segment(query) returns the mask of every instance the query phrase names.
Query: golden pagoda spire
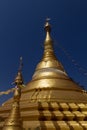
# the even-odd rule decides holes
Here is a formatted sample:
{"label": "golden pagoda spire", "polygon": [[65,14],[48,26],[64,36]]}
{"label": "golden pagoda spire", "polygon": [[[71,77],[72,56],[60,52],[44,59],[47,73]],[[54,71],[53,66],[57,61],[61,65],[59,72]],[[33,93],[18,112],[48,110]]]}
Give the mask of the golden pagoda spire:
{"label": "golden pagoda spire", "polygon": [[[41,70],[44,71],[45,70],[43,70],[41,69],[46,69],[46,70],[45,71],[50,71],[48,70],[47,69],[48,69],[52,70],[53,71],[55,69],[57,69],[63,72],[65,72],[65,71],[62,65],[56,57],[54,52],[53,45],[53,41],[51,37],[51,33],[50,35],[51,31],[51,25],[49,24],[49,20],[47,17],[46,22],[44,28],[46,33],[46,37],[44,43],[44,51],[43,56],[41,60],[37,66],[36,69],[36,71]],[[33,75],[33,79],[36,79],[36,73],[38,72],[35,72],[34,77]]]}
{"label": "golden pagoda spire", "polygon": [[5,122],[5,123],[2,130],[23,130],[22,125],[22,121],[20,115],[20,108],[19,104],[21,95],[21,89],[18,85],[17,87],[16,85],[13,99],[13,103],[11,111],[6,121]]}
{"label": "golden pagoda spire", "polygon": [[[44,51],[43,56],[40,62],[38,63],[35,71],[32,78],[32,81],[36,81],[31,83],[36,83],[29,88],[30,89],[34,89],[36,90],[37,88],[41,88],[41,89],[46,88],[48,88],[47,85],[48,87],[48,83],[47,83],[48,81],[50,86],[49,88],[51,88],[51,90],[53,86],[52,85],[53,82],[51,81],[54,79],[64,78],[65,79],[69,79],[69,78],[62,65],[56,57],[54,52],[53,45],[53,41],[51,37],[51,24],[50,26],[49,21],[47,18],[45,25],[44,30],[45,28],[46,33],[46,37],[44,43]],[[39,84],[41,80],[46,81],[43,84],[45,85],[42,87]],[[56,82],[56,87],[57,85],[57,80]]]}
{"label": "golden pagoda spire", "polygon": [[15,84],[19,84],[22,85],[23,83],[22,70],[23,64],[22,57],[20,57],[20,64],[17,75],[14,82]]}
{"label": "golden pagoda spire", "polygon": [[57,60],[57,59],[54,53],[53,46],[53,41],[50,34],[51,32],[51,25],[49,24],[49,20],[51,19],[47,18],[46,20],[46,24],[45,24],[44,28],[46,32],[46,37],[44,43],[44,54],[42,60],[46,61],[51,60]]}
{"label": "golden pagoda spire", "polygon": [[[72,94],[72,90],[75,91],[80,91],[81,93],[82,89],[72,80],[71,80],[65,71],[62,64],[60,62],[56,57],[54,53],[53,45],[53,41],[51,37],[51,24],[50,26],[49,21],[47,18],[44,29],[45,29],[46,34],[46,37],[44,41],[44,51],[43,56],[41,60],[37,65],[31,81],[31,82],[28,83],[23,91],[27,92],[26,93],[30,91],[32,92],[30,98],[31,101],[42,101],[40,102],[47,101],[55,101],[59,100],[63,101],[67,95],[66,93],[66,89],[69,93],[69,90]],[[61,96],[62,92],[65,93],[64,97]],[[71,100],[70,97],[69,100]]]}
{"label": "golden pagoda spire", "polygon": [[5,122],[4,127],[3,125],[3,130],[22,130],[23,129],[22,126],[22,121],[20,115],[20,105],[19,104],[21,96],[21,89],[20,85],[24,84],[23,83],[22,72],[21,74],[22,68],[22,63],[23,65],[22,61],[22,57],[20,57],[20,64],[17,76],[16,77],[14,82],[16,86],[15,88],[13,100],[12,108],[10,113],[6,121]]}

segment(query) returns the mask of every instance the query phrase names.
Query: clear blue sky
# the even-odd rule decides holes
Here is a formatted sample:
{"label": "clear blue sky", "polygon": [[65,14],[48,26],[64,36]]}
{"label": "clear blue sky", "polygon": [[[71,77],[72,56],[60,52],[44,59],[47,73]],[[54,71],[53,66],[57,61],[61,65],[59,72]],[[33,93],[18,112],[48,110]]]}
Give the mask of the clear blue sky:
{"label": "clear blue sky", "polygon": [[[9,88],[13,87],[11,84],[13,81],[17,72],[19,64],[19,57],[22,56],[23,58],[24,65],[23,70],[23,75],[25,83],[26,83],[31,80],[32,76],[33,73],[37,64],[40,60],[42,56],[43,52],[43,44],[45,36],[44,30],[43,28],[45,23],[45,19],[48,17],[52,18],[51,19],[50,23],[52,26],[52,36],[54,40],[54,46],[55,52],[58,58],[62,63],[64,65],[65,69],[69,76],[73,78],[76,82],[78,82],[82,85],[87,89],[87,76],[84,76],[84,74],[81,74],[78,70],[67,57],[64,53],[59,47],[59,45],[62,45],[69,53],[73,59],[75,59],[78,64],[87,71],[87,57],[86,59],[87,53],[87,0],[1,0],[0,3],[0,91],[4,91],[9,89]],[[0,97],[0,102],[2,102],[7,96],[3,97]]]}

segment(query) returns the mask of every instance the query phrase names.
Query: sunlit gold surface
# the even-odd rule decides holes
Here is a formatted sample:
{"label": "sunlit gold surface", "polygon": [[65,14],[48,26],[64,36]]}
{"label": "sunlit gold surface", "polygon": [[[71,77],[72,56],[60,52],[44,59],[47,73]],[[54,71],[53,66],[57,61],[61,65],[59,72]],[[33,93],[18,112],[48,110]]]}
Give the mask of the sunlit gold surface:
{"label": "sunlit gold surface", "polygon": [[20,111],[19,102],[21,94],[21,90],[20,89],[22,88],[17,88],[19,87],[15,88],[14,97],[12,108],[10,114],[4,124],[3,129],[4,130],[22,130],[22,121],[20,117]]}
{"label": "sunlit gold surface", "polygon": [[[85,103],[68,103],[60,102],[62,103],[56,102],[37,102],[31,103],[25,102],[21,102],[21,114],[23,121],[23,126],[25,129],[26,130],[30,128],[35,129],[39,127],[40,128],[43,130],[48,129],[48,130],[50,129],[54,130],[59,128],[60,130],[64,130],[64,129],[68,130],[72,130],[71,126],[73,129],[78,130],[82,129],[83,130],[87,129],[87,104]],[[3,110],[1,114],[1,108],[0,111],[0,117],[1,115],[4,119],[5,118],[9,115],[5,114],[6,113],[5,109],[6,105],[5,107],[4,105]],[[8,108],[8,106],[6,110],[10,109]],[[3,112],[4,110],[4,114],[3,116]]]}
{"label": "sunlit gold surface", "polygon": [[[83,95],[83,89],[68,76],[63,67],[63,66],[56,57],[54,53],[53,45],[53,41],[50,34],[51,32],[51,27],[49,23],[47,21],[45,25],[46,37],[44,43],[44,51],[43,56],[41,60],[38,64],[33,75],[32,80],[33,81],[30,81],[22,91],[25,96],[29,91],[31,92],[29,98],[30,96],[29,100],[33,98],[33,101],[35,98],[35,101],[46,101],[48,100],[53,101],[57,100],[56,101],[76,102],[87,102],[87,97],[84,93]],[[24,99],[23,95],[21,96],[22,100]],[[77,95],[79,96],[76,96]]]}
{"label": "sunlit gold surface", "polygon": [[46,37],[44,43],[44,52],[43,57],[40,63],[37,65],[36,70],[38,70],[44,68],[56,68],[61,70],[64,71],[63,67],[59,61],[57,59],[54,53],[53,46],[53,41],[50,35],[51,29],[51,27],[49,23],[47,21],[45,25]]}
{"label": "sunlit gold surface", "polygon": [[15,79],[15,82],[18,83],[23,83],[23,78],[21,73],[19,71],[18,74]]}
{"label": "sunlit gold surface", "polygon": [[[19,100],[19,98],[16,99],[15,97],[19,97],[21,96],[16,96],[18,95],[18,91],[15,92],[14,100],[17,100],[13,103],[12,110],[11,109],[11,104],[12,104],[13,100],[11,99],[4,103],[0,109],[0,128],[2,128],[4,121],[8,116],[7,124],[6,122],[5,124],[10,126],[9,130],[23,130],[18,127],[17,129],[14,128],[16,125],[20,126],[20,120],[19,122],[20,117],[20,113],[21,111],[21,115],[23,122],[23,128],[25,128],[25,130],[86,130],[87,128],[87,93],[76,83],[70,78],[69,77],[65,71],[62,65],[56,57],[54,53],[53,46],[53,41],[50,34],[51,32],[51,27],[47,20],[45,25],[46,37],[45,41],[44,42],[44,52],[43,56],[41,60],[38,64],[32,77],[32,80],[25,86],[27,87],[22,88],[22,92],[20,101],[20,111],[17,103]],[[17,76],[15,79],[15,83],[18,85],[23,82],[23,81],[19,72]],[[17,120],[13,123],[15,126],[12,126],[12,129],[10,128],[11,126],[11,119]],[[11,110],[11,113],[9,117],[9,115],[10,110]],[[8,130],[7,128],[3,130]],[[15,106],[16,108],[13,107]],[[14,114],[17,113],[19,114]]]}
{"label": "sunlit gold surface", "polygon": [[20,114],[20,106],[19,102],[20,104],[21,90],[21,86],[23,82],[22,73],[21,74],[22,69],[21,71],[22,68],[19,70],[14,82],[16,86],[15,89],[13,100],[12,105],[11,111],[8,117],[4,123],[3,130],[23,130],[21,117]]}

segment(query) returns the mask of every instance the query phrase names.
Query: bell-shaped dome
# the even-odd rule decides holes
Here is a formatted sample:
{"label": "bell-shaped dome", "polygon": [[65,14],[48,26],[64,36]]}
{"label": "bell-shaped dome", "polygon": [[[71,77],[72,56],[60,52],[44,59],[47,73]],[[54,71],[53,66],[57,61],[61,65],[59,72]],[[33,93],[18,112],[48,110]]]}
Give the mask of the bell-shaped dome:
{"label": "bell-shaped dome", "polygon": [[[54,100],[61,101],[71,102],[73,101],[78,102],[83,101],[83,102],[87,101],[87,99],[83,93],[83,89],[76,83],[70,78],[69,77],[65,71],[63,66],[60,62],[55,55],[53,47],[53,41],[51,37],[51,27],[48,21],[47,21],[44,28],[46,32],[46,37],[44,43],[44,51],[43,56],[41,60],[37,65],[31,81],[30,81],[22,91],[24,95],[29,94],[29,100],[42,101],[56,101]],[[22,100],[24,97],[23,95]]]}

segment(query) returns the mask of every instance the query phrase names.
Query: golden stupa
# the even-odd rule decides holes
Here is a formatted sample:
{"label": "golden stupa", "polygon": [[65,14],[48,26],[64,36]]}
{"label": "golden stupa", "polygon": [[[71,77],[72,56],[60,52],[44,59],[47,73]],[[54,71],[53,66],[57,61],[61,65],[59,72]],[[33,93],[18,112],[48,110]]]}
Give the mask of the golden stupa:
{"label": "golden stupa", "polygon": [[[54,53],[53,46],[53,41],[50,34],[51,30],[51,27],[48,21],[47,21],[45,25],[46,37],[44,43],[44,51],[43,56],[41,60],[38,64],[32,77],[32,79],[29,83],[24,86],[26,87],[21,87],[21,89],[22,89],[21,94],[20,104],[20,108],[21,118],[19,115],[18,119],[16,118],[16,122],[19,118],[22,120],[23,129],[26,130],[87,130],[87,93],[76,83],[68,76],[62,65],[56,57]],[[0,108],[0,130],[5,126],[5,122],[6,118],[8,121],[10,111],[12,108],[13,98],[11,98],[3,104]],[[15,80],[15,83],[20,83],[21,86],[22,86],[23,81],[21,71],[19,71],[17,76]]]}

